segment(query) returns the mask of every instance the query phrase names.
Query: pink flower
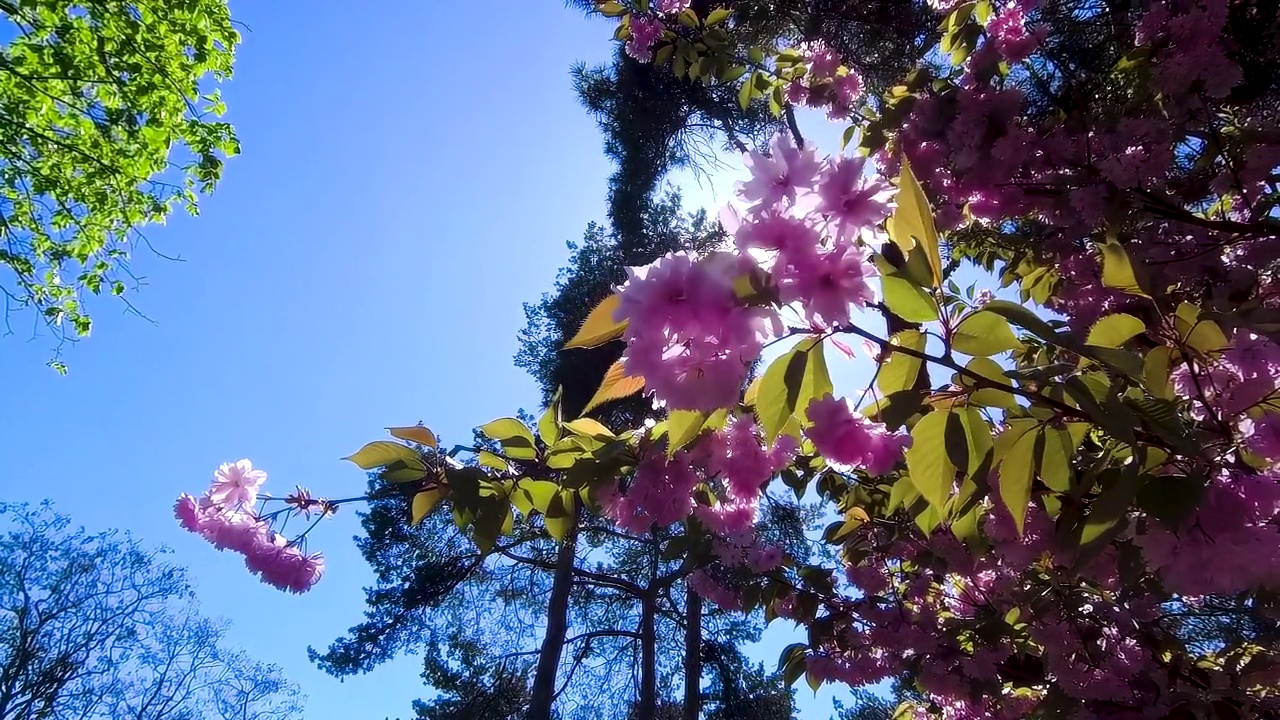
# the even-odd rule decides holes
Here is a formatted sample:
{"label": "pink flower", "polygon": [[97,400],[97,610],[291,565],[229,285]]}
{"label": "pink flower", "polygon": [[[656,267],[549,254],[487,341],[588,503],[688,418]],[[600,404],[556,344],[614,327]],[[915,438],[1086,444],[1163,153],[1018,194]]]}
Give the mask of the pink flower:
{"label": "pink flower", "polygon": [[1280,462],[1280,413],[1270,413],[1252,422],[1252,432],[1244,442],[1250,451],[1267,461],[1274,462]]}
{"label": "pink flower", "polygon": [[864,307],[875,299],[875,293],[869,281],[878,276],[878,270],[869,259],[866,249],[848,240],[838,241],[833,249],[809,258],[801,258],[774,270],[782,302],[800,302],[809,321],[820,327],[833,327],[850,322],[852,309]]}
{"label": "pink flower", "polygon": [[243,459],[234,463],[223,463],[215,473],[214,481],[209,494],[210,499],[216,504],[227,507],[250,506],[255,503],[259,488],[268,476],[262,470],[255,470],[248,459]]}
{"label": "pink flower", "polygon": [[282,535],[265,536],[245,554],[245,566],[264,582],[278,589],[300,594],[312,588],[323,574],[324,568],[323,556],[318,553],[310,555],[303,554],[297,546],[288,542]]}
{"label": "pink flower", "polygon": [[873,422],[855,412],[846,399],[837,399],[829,395],[811,402],[807,409],[807,418],[812,425],[806,433],[818,451],[829,462],[854,468],[860,468],[873,475],[883,475],[894,468],[911,442],[910,436],[889,433],[883,424]]}
{"label": "pink flower", "polygon": [[178,498],[174,506],[174,515],[182,527],[190,532],[198,532],[201,526],[202,514],[201,509],[196,499],[184,492]]}
{"label": "pink flower", "polygon": [[870,178],[864,173],[866,157],[842,157],[823,173],[817,191],[819,200],[817,211],[824,215],[834,230],[837,238],[850,239],[886,219],[892,211],[894,191],[890,185],[882,180]]}
{"label": "pink flower", "polygon": [[673,14],[678,13],[690,7],[691,0],[655,0],[654,7],[659,13],[668,14]]}
{"label": "pink flower", "polygon": [[757,546],[751,548],[747,556],[747,564],[754,573],[765,573],[776,569],[782,565],[784,557],[783,551],[775,546]]}
{"label": "pink flower", "polygon": [[652,47],[662,35],[665,28],[662,22],[656,19],[640,15],[633,15],[631,20],[630,29],[631,37],[626,43],[625,48],[628,55],[641,62],[650,62],[653,57]]}
{"label": "pink flower", "polygon": [[786,200],[793,205],[796,201],[798,192],[812,190],[822,166],[812,148],[798,149],[786,132],[779,132],[771,143],[771,154],[767,156],[755,151],[746,154],[745,162],[752,175],[751,179],[739,184],[738,193],[745,201],[756,203],[749,209],[754,213],[771,208]]}

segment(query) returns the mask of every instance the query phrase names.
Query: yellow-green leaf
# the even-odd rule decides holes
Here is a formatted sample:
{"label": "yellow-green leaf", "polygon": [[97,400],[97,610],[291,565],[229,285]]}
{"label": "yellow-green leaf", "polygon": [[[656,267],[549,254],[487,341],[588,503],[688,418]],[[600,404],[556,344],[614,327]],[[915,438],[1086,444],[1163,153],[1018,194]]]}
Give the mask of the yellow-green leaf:
{"label": "yellow-green leaf", "polygon": [[1175,396],[1170,380],[1170,371],[1174,349],[1167,346],[1159,346],[1147,352],[1144,362],[1143,378],[1146,389],[1155,397],[1170,400]]}
{"label": "yellow-green leaf", "polygon": [[627,325],[625,321],[615,321],[615,315],[620,303],[620,297],[616,293],[609,296],[595,307],[584,321],[576,335],[565,344],[564,349],[595,347],[621,337]]}
{"label": "yellow-green leaf", "polygon": [[669,413],[667,420],[668,454],[670,456],[694,439],[701,431],[707,419],[705,415],[696,411],[676,410]]}
{"label": "yellow-green leaf", "polygon": [[562,393],[562,388],[557,388],[551,402],[538,421],[537,429],[539,438],[548,446],[556,444],[560,437],[560,404]]}
{"label": "yellow-green leaf", "polygon": [[968,355],[984,357],[1023,347],[1006,319],[1000,315],[986,310],[978,310],[963,317],[951,335],[952,347],[955,351]]}
{"label": "yellow-green leaf", "polygon": [[599,3],[597,6],[598,11],[602,14],[609,17],[615,17],[621,15],[625,12],[625,8],[619,3],[612,0]]}
{"label": "yellow-green leaf", "polygon": [[1148,297],[1147,293],[1140,285],[1136,275],[1134,267],[1126,251],[1122,245],[1114,240],[1109,240],[1102,245],[1102,277],[1103,285],[1112,288],[1128,293]]}
{"label": "yellow-green leaf", "polygon": [[[923,362],[917,357],[891,349],[889,357],[881,363],[877,379],[877,386],[885,397],[914,386]],[[913,330],[904,330],[895,334],[890,341],[893,346],[920,352],[924,351],[927,339],[923,333]]]}
{"label": "yellow-green leaf", "polygon": [[756,376],[749,384],[744,394],[743,400],[743,404],[749,407],[753,407],[756,403],[762,376]]}
{"label": "yellow-green leaf", "polygon": [[709,27],[717,25],[721,23],[731,15],[731,10],[721,7],[713,10],[709,13],[705,21],[705,25]]}
{"label": "yellow-green leaf", "polygon": [[881,278],[884,301],[887,307],[896,315],[905,320],[918,323],[934,321],[938,319],[938,308],[936,303],[926,291],[904,278],[889,274],[882,274]]}
{"label": "yellow-green leaf", "polygon": [[1134,316],[1123,313],[1116,313],[1102,318],[1093,325],[1088,334],[1086,344],[1088,345],[1109,348],[1118,348],[1131,339],[1145,330],[1145,326],[1143,322]]}
{"label": "yellow-green leaf", "polygon": [[353,463],[362,469],[368,470],[385,466],[397,460],[415,461],[419,460],[418,453],[406,445],[389,441],[376,441],[367,444],[355,453],[345,459]]}
{"label": "yellow-green leaf", "polygon": [[895,210],[886,225],[891,239],[907,254],[918,241],[924,249],[933,277],[933,286],[940,287],[942,277],[942,266],[938,235],[930,207],[922,188],[912,172],[908,160],[903,156],[899,178]]}
{"label": "yellow-green leaf", "polygon": [[553,495],[547,505],[544,515],[544,525],[552,537],[557,541],[562,541],[571,529],[576,521],[576,509],[577,495],[573,490],[563,489]]}
{"label": "yellow-green leaf", "polygon": [[627,376],[620,359],[610,367],[603,378],[599,387],[582,412],[586,413],[609,401],[625,398],[641,391],[644,387],[644,377]]}
{"label": "yellow-green leaf", "polygon": [[438,440],[434,433],[426,427],[420,425],[418,426],[397,427],[387,428],[390,434],[396,438],[432,448],[438,448]]}
{"label": "yellow-green leaf", "polygon": [[[1035,472],[1036,455],[1035,451],[1038,433],[1034,432],[1023,432],[1008,448],[1001,461],[999,473],[999,492],[1001,500],[1012,516],[1020,535],[1023,531],[1025,516],[1030,500],[1031,485]],[[1008,428],[1004,433],[1019,432],[1014,428]]]}
{"label": "yellow-green leaf", "polygon": [[581,418],[565,424],[565,428],[579,435],[594,436],[601,436],[610,438],[615,437],[614,433],[607,427],[601,423],[591,418]]}
{"label": "yellow-green leaf", "polygon": [[1201,353],[1207,354],[1217,352],[1223,349],[1228,345],[1228,341],[1221,329],[1215,322],[1202,318],[1199,308],[1190,303],[1182,302],[1176,310],[1175,322],[1180,338],[1187,346]]}
{"label": "yellow-green leaf", "polygon": [[536,451],[532,432],[519,420],[515,418],[501,418],[481,426],[477,429],[486,436],[501,443],[505,454],[512,459],[523,460],[530,460],[536,458]]}
{"label": "yellow-green leaf", "polygon": [[[553,482],[542,480],[521,480],[513,497],[519,507],[523,505],[540,513],[546,514],[552,499],[560,488]],[[528,511],[522,508],[522,513],[528,515]]]}
{"label": "yellow-green leaf", "polygon": [[[1018,407],[1012,390],[1014,386],[1011,380],[1004,375],[1004,371],[999,364],[989,358],[983,357],[975,357],[966,366],[966,370],[986,379],[991,383],[1010,390],[1005,390],[993,387],[983,387],[975,390],[970,397],[970,402],[981,406],[1011,409]],[[973,379],[960,375],[960,384],[973,388],[977,384]]]}
{"label": "yellow-green leaf", "polygon": [[442,488],[435,487],[430,489],[421,491],[414,495],[411,502],[411,518],[412,524],[417,525],[425,518],[441,499],[442,493]]}
{"label": "yellow-green leaf", "polygon": [[908,470],[912,483],[924,498],[934,507],[940,509],[944,507],[952,489],[956,468],[947,455],[945,443],[945,432],[950,412],[935,411],[926,414],[917,423],[911,433],[913,446],[905,452]]}
{"label": "yellow-green leaf", "polygon": [[833,388],[825,360],[821,338],[805,338],[789,351],[773,361],[762,377],[755,401],[755,412],[768,441],[772,442],[788,423],[798,412],[802,414],[812,400],[831,393]]}

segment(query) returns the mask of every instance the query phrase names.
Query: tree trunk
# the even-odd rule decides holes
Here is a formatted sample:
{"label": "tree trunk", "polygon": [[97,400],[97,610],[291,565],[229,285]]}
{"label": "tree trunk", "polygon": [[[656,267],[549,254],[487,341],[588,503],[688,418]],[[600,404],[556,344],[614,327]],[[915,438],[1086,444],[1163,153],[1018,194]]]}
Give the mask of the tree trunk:
{"label": "tree trunk", "polygon": [[654,720],[656,713],[656,636],[655,625],[656,605],[655,590],[651,588],[641,597],[641,617],[640,632],[641,654],[641,673],[637,720]]}
{"label": "tree trunk", "polygon": [[683,720],[699,720],[701,712],[701,652],[702,622],[702,598],[690,587],[686,584],[686,623],[684,669],[685,678],[683,712]]}
{"label": "tree trunk", "polygon": [[569,600],[573,584],[573,573],[576,561],[576,546],[577,528],[575,524],[566,535],[558,550],[547,614],[547,626],[540,652],[529,706],[526,716],[526,720],[551,720],[557,674],[567,632]]}

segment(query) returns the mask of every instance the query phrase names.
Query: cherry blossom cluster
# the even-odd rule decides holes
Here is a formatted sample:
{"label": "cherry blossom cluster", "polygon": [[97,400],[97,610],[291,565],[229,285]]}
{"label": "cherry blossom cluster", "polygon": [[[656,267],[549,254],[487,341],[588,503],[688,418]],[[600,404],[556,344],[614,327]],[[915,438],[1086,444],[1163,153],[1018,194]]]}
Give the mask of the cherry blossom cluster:
{"label": "cherry blossom cluster", "polygon": [[674,16],[689,8],[691,0],[653,0],[651,13],[636,13],[631,15],[629,23],[630,36],[625,45],[626,52],[632,57],[642,62],[649,62],[653,57],[653,47],[661,37]]}
{"label": "cherry blossom cluster", "polygon": [[794,105],[823,110],[831,120],[845,120],[850,118],[864,92],[862,77],[842,64],[842,60],[838,53],[816,40],[801,46],[797,51],[801,57],[794,79],[789,80],[785,85],[784,96],[788,102]]}
{"label": "cherry blossom cluster", "polygon": [[[1237,89],[1243,77],[1222,37],[1230,6],[1229,0],[1159,0],[1146,4],[1132,35],[1133,53],[1140,53],[1150,74],[1116,70],[1116,83],[1126,83],[1126,102],[1079,108],[1088,115],[1064,123],[1055,115],[1035,112],[1022,88],[1040,86],[1047,62],[1036,55],[1049,28],[1040,22],[1035,0],[999,2],[956,86],[929,90],[916,97],[885,161],[891,167],[899,151],[906,155],[933,198],[940,200],[939,221],[944,228],[974,223],[996,231],[1008,231],[1010,219],[1025,220],[1013,231],[1035,233],[1037,248],[1057,270],[1058,288],[1046,305],[1067,316],[1075,329],[1085,330],[1102,315],[1121,309],[1129,297],[1102,287],[1093,240],[1101,228],[1119,229],[1129,255],[1148,264],[1153,287],[1207,282],[1246,290],[1256,279],[1268,295],[1266,270],[1280,258],[1273,232],[1249,232],[1245,227],[1258,219],[1257,200],[1274,187],[1274,172],[1280,164],[1280,143],[1271,115],[1260,115],[1251,124],[1248,147],[1230,143],[1202,144],[1192,139],[1220,133],[1215,106]],[[1207,174],[1188,182],[1186,167],[1193,162]]]}
{"label": "cherry blossom cluster", "polygon": [[747,305],[739,297],[734,284],[754,269],[767,273],[782,303],[798,307],[813,328],[822,329],[849,323],[854,312],[876,299],[871,283],[878,274],[866,244],[883,235],[877,228],[893,210],[893,187],[871,174],[865,158],[838,157],[819,160],[812,149],[798,149],[785,133],[775,138],[770,155],[752,151],[746,158],[752,177],[737,188],[746,210],[728,207],[722,217],[735,239],[736,250],[698,258],[686,253],[669,254],[647,267],[630,269],[614,318],[627,322],[623,363],[628,375],[643,377],[656,398],[671,409],[709,412],[736,404],[750,364],[759,358],[766,341],[783,331],[780,313],[773,305]]}
{"label": "cherry blossom cluster", "polygon": [[264,515],[254,509],[260,498],[260,490],[267,477],[266,472],[256,469],[248,459],[222,465],[216,470],[211,487],[199,498],[183,493],[175,502],[174,515],[183,528],[202,537],[220,551],[227,550],[241,554],[247,568],[264,582],[278,589],[296,593],[306,592],[317,583],[324,571],[324,559],[321,553],[306,554],[299,545],[300,538],[290,541],[272,528],[276,520],[291,514],[307,515],[317,511],[322,515],[332,512],[332,506],[325,501],[312,498],[306,490],[300,488],[285,500],[289,510]]}

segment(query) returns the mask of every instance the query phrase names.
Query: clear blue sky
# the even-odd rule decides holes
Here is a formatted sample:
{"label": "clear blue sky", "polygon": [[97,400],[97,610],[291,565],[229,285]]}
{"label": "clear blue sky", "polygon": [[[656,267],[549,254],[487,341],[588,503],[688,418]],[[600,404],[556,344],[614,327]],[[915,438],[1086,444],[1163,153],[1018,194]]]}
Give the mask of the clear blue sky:
{"label": "clear blue sky", "polygon": [[[610,30],[548,0],[512,10],[466,3],[386,3],[360,11],[351,4],[234,2],[233,13],[248,27],[225,98],[244,147],[199,218],[178,217],[148,233],[158,251],[184,259],[173,263],[142,251],[134,265],[148,286],[131,298],[156,324],[125,314],[117,302],[96,302],[94,336],[64,354],[71,374],[63,379],[46,368],[52,338],[31,336],[27,317],[15,318],[15,336],[0,340],[0,374],[5,378],[2,500],[55,499],[58,509],[93,530],[120,527],[151,543],[170,545],[192,572],[205,613],[234,620],[231,639],[261,660],[279,663],[308,693],[308,720],[407,717],[411,700],[424,694],[416,658],[403,659],[342,685],[314,669],[304,657],[307,644],[323,646],[360,618],[368,572],[349,539],[359,530],[351,511],[319,528],[312,540],[328,557],[328,574],[312,594],[289,597],[255,582],[234,555],[216,553],[173,523],[170,506],[178,492],[202,490],[217,464],[247,456],[271,474],[268,487],[279,493],[301,483],[326,496],[349,496],[363,489],[364,474],[338,459],[380,435],[384,426],[425,421],[448,439],[466,439],[473,425],[538,403],[533,382],[510,362],[523,319],[521,304],[548,289],[566,254],[564,243],[602,216],[607,166],[597,129],[572,95],[567,69],[574,61],[602,62],[610,55]],[[682,174],[691,204],[722,202],[730,188],[719,178],[700,190]],[[772,663],[779,647],[777,630],[758,656]],[[816,703],[801,685],[805,707],[829,710],[829,690]],[[833,149],[838,130],[826,129],[824,147]]]}

